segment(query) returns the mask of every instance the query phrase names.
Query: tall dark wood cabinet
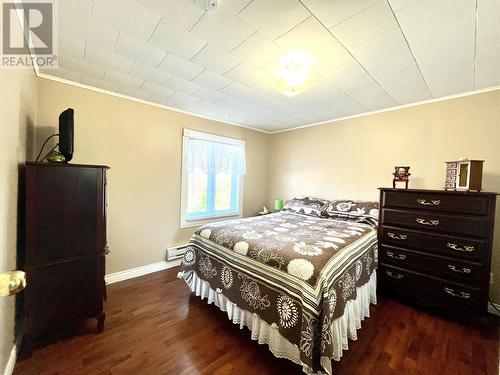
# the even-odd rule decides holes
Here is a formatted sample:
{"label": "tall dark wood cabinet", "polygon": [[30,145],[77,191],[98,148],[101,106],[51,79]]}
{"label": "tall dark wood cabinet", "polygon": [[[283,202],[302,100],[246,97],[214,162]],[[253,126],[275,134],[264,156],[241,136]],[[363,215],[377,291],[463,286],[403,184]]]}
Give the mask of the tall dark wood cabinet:
{"label": "tall dark wood cabinet", "polygon": [[477,192],[466,192],[416,189],[398,189],[382,188],[380,198],[379,255],[379,290],[393,293],[420,304],[461,313],[483,313],[487,311],[488,297],[496,198],[497,193]]}
{"label": "tall dark wood cabinet", "polygon": [[25,348],[28,353],[36,346],[44,342],[44,338],[57,336],[87,318],[97,318],[97,330],[103,331],[105,315],[103,309],[103,301],[106,295],[105,284],[105,256],[107,252],[106,231],[106,178],[108,167],[88,165],[37,163],[27,163],[25,169],[25,270],[27,277],[27,284],[25,298],[25,313],[26,323]]}

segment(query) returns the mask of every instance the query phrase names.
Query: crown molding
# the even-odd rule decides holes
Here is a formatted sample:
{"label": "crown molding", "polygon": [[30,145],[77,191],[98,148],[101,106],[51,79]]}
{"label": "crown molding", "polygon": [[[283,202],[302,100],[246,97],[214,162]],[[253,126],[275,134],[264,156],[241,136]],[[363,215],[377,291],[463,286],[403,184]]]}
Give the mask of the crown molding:
{"label": "crown molding", "polygon": [[407,104],[388,108],[379,110],[361,113],[359,114],[342,117],[304,125],[273,131],[269,134],[274,134],[286,132],[296,130],[333,123],[345,120],[374,115],[375,114],[393,111],[401,109],[413,107],[438,102],[450,100],[458,98],[480,94],[493,91],[500,90],[500,85],[496,85],[487,88],[465,92],[461,93],[428,100]]}
{"label": "crown molding", "polygon": [[200,118],[217,122],[223,124],[235,126],[267,134],[271,134],[271,132],[264,130],[228,121],[224,121],[208,116],[198,114],[188,111],[148,101],[102,89],[57,77],[41,73],[40,73],[36,67],[35,70],[37,77],[85,89],[92,91],[117,97],[152,106]]}

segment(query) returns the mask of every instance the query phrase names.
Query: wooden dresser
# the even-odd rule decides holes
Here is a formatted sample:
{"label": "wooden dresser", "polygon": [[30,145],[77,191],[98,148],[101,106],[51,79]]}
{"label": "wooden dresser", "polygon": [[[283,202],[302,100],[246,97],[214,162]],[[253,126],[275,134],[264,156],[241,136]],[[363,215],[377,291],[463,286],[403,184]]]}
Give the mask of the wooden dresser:
{"label": "wooden dresser", "polygon": [[106,175],[108,167],[70,164],[27,163],[24,173],[25,183],[25,246],[24,259],[27,282],[25,301],[26,331],[24,344],[26,353],[30,354],[34,346],[44,342],[46,338],[60,337],[83,319],[92,317],[98,320],[97,329],[102,331],[104,323],[103,300],[105,296],[105,256],[107,252],[106,239]]}
{"label": "wooden dresser", "polygon": [[428,306],[445,308],[463,312],[487,312],[496,194],[483,192],[461,192],[438,190],[380,188],[379,264],[379,289],[383,292],[391,292]]}

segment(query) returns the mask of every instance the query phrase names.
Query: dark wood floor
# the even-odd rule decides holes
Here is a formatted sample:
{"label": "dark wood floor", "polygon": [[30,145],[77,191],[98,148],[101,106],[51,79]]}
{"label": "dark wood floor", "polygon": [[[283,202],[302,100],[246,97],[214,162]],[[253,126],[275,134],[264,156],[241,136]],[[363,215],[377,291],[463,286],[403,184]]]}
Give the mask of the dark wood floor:
{"label": "dark wood floor", "polygon": [[[177,268],[111,285],[108,289],[107,318],[104,334],[95,334],[91,322],[76,336],[35,351],[32,358],[21,360],[17,363],[14,374],[200,374],[232,374],[236,375],[255,374],[301,374],[300,368],[286,360],[275,358],[264,346],[250,340],[249,331],[232,324],[224,313],[189,293],[184,281],[176,279]],[[351,342],[341,361],[334,363],[334,374],[475,374],[498,374],[499,357],[498,324],[495,320],[487,323],[468,325],[441,319],[386,298],[381,298],[378,305],[371,308],[372,316],[363,322],[358,341]]]}

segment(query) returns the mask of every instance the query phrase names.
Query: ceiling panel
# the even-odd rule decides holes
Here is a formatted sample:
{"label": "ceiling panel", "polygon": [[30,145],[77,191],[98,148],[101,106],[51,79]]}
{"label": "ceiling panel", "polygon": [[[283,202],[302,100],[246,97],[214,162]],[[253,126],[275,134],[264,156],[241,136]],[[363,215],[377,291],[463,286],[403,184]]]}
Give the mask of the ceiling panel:
{"label": "ceiling panel", "polygon": [[163,61],[159,64],[157,68],[169,74],[175,75],[183,78],[188,80],[192,79],[202,72],[203,68],[200,66],[185,60],[172,54],[168,54]]}
{"label": "ceiling panel", "polygon": [[130,36],[134,37],[144,42],[148,40],[160,20],[160,16],[141,6],[130,0],[93,0],[92,16],[104,24]]}
{"label": "ceiling panel", "polygon": [[170,52],[184,59],[189,60],[195,56],[207,43],[205,40],[195,35],[167,20],[162,20],[151,36],[149,43],[165,51]]}
{"label": "ceiling panel", "polygon": [[476,59],[475,84],[475,89],[479,89],[493,86],[500,85],[500,27],[499,23],[500,17],[500,1],[496,0],[482,0],[478,2],[478,15],[477,36]]}
{"label": "ceiling panel", "polygon": [[380,0],[303,0],[304,4],[308,7],[311,12],[315,14],[328,29],[335,25],[340,23],[362,11],[372,4]]}
{"label": "ceiling panel", "polygon": [[475,0],[442,0],[440,1],[427,1],[413,2],[395,12],[396,16],[425,79],[433,96],[438,97],[473,90],[475,34]]}
{"label": "ceiling panel", "polygon": [[237,17],[222,7],[220,7],[217,11],[206,14],[192,29],[192,33],[202,38],[219,47],[225,51],[229,52],[249,38],[254,32],[253,30]]}
{"label": "ceiling panel", "polygon": [[260,0],[254,0],[244,9],[239,13],[239,17],[269,39],[273,40],[284,34],[312,15],[300,4],[299,0],[282,0],[278,1]]}
{"label": "ceiling panel", "polygon": [[[500,84],[500,29],[498,25],[500,2],[496,0],[353,0],[223,0],[216,11],[206,15],[189,0],[61,0],[59,11],[59,69],[41,71],[45,74],[221,120],[271,131],[378,110]],[[292,50],[307,50],[314,60],[308,79],[294,98],[283,95],[277,79],[281,56]]]}
{"label": "ceiling panel", "polygon": [[203,48],[191,61],[195,63],[219,74],[223,74],[233,68],[241,62],[238,58],[227,53],[223,51],[219,48],[215,46],[209,44]]}

